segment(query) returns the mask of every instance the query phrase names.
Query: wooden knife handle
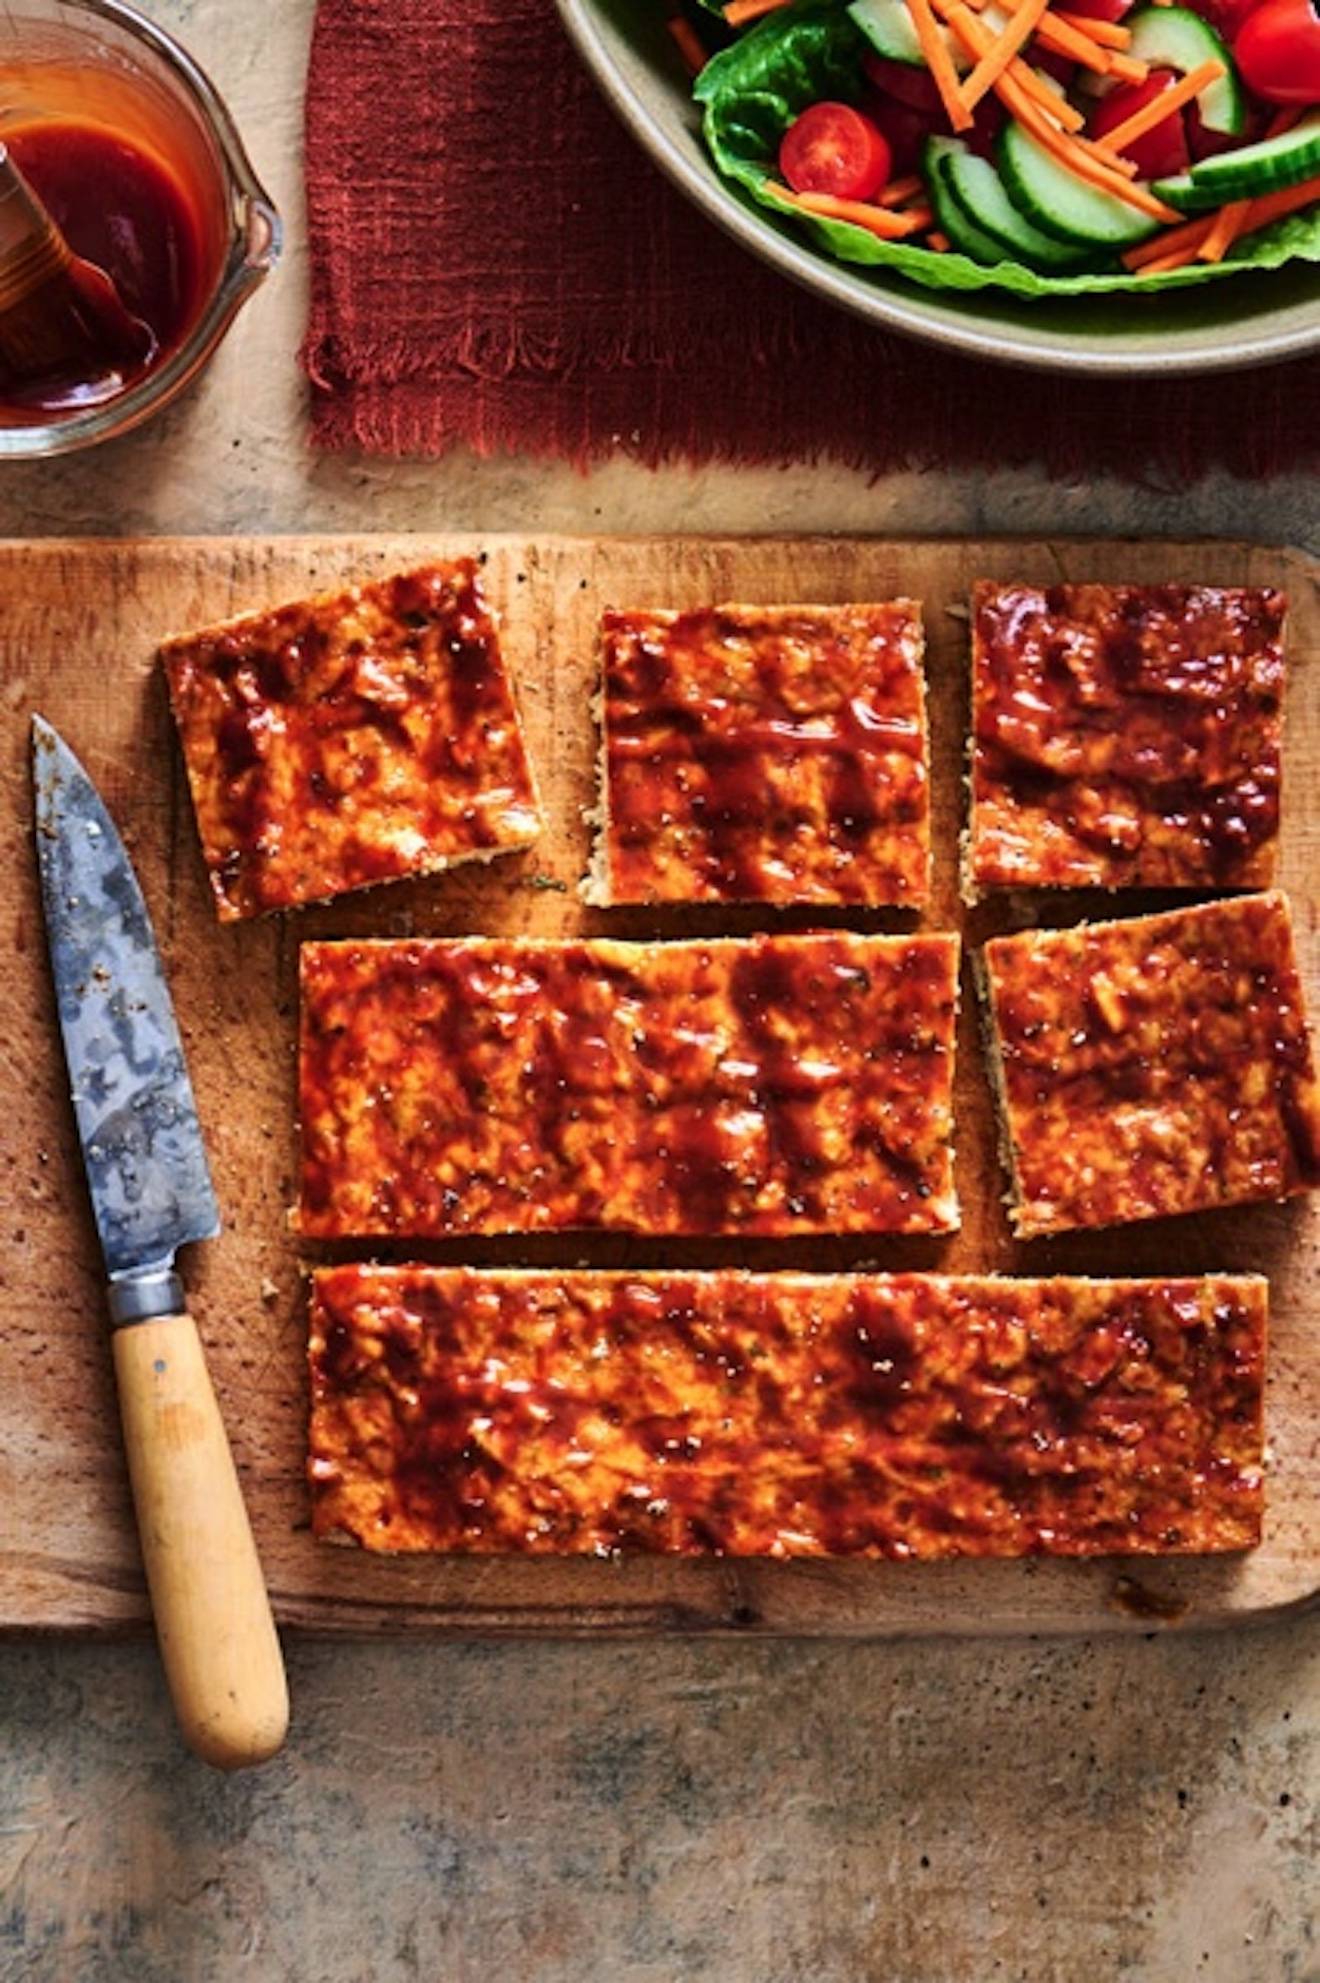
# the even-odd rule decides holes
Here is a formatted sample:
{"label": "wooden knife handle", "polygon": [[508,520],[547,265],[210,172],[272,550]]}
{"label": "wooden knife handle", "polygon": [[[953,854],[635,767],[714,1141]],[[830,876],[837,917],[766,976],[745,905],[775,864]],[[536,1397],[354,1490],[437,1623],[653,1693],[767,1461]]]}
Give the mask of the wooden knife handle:
{"label": "wooden knife handle", "polygon": [[235,1466],[194,1322],[184,1312],[116,1328],[113,1344],[126,1448],[142,1550],[163,1662],[182,1733],[192,1749],[216,1768],[235,1769],[269,1760],[282,1746],[288,1723],[288,1695],[281,1650]]}

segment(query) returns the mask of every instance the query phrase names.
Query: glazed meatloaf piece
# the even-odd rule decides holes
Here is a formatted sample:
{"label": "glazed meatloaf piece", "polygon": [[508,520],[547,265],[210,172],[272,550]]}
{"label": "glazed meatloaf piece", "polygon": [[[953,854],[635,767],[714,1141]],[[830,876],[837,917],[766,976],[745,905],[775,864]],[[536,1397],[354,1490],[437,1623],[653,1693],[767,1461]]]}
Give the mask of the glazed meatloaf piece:
{"label": "glazed meatloaf piece", "polygon": [[972,901],[982,891],[1008,887],[1262,887],[1274,878],[1279,821],[1285,598],[1278,590],[1192,586],[1025,585],[981,582],[973,594],[971,804],[964,891]]}
{"label": "glazed meatloaf piece", "polygon": [[161,649],[215,903],[222,921],[282,910],[385,880],[436,871],[529,846],[540,830],[537,800],[497,624],[483,596],[476,564],[466,560],[437,564],[237,619],[171,640]]}
{"label": "glazed meatloaf piece", "polygon": [[1286,899],[1278,892],[1214,902],[1154,916],[997,938],[985,947],[984,969],[1005,1139],[1013,1170],[1010,1215],[1019,1236],[1101,1226],[1258,1200],[1281,1199],[1320,1184],[1320,1099]]}
{"label": "glazed meatloaf piece", "polygon": [[1261,1407],[1268,1291],[1260,1277],[1104,1281],[671,1272],[631,1274],[346,1265],[317,1271],[312,1283],[310,1472],[314,1532],[380,1550],[565,1555],[644,1551],[691,1555],[929,1558],[1239,1551],[1259,1541],[1263,1497]]}
{"label": "glazed meatloaf piece", "polygon": [[305,944],[302,951],[301,1231],[308,1236],[405,1236],[596,1229],[672,1234],[950,1231],[958,1223],[951,1162],[951,1099],[959,942],[953,935],[878,937],[842,933],[640,945],[604,941],[428,940]]}
{"label": "glazed meatloaf piece", "polygon": [[923,672],[924,637],[919,606],[903,599],[886,604],[769,607],[734,605],[691,611],[609,611],[600,633],[603,792],[597,865],[588,894],[601,903],[739,901],[859,905],[922,905],[930,892],[930,782]]}

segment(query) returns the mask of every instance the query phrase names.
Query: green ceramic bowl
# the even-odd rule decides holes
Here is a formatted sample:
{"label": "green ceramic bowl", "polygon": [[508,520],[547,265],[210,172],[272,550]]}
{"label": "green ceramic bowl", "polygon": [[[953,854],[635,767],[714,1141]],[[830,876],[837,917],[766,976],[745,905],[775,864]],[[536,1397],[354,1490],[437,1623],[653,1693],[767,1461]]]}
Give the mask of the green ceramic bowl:
{"label": "green ceramic bowl", "polygon": [[746,248],[806,287],[885,328],[899,331],[976,356],[1028,367],[1097,374],[1182,373],[1249,366],[1300,355],[1320,347],[1320,265],[1304,264],[1251,272],[1183,292],[1027,302],[990,290],[965,295],[928,291],[892,273],[853,271],[816,253],[793,229],[747,202],[717,176],[702,146],[697,109],[656,0],[556,0],[566,27],[612,107],[657,163],[699,208]]}

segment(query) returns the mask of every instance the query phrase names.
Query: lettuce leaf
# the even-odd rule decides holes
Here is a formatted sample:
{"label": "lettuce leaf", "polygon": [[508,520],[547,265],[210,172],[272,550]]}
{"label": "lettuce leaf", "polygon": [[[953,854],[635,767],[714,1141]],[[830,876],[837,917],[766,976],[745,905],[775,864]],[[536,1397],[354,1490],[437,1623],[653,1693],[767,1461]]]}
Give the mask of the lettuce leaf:
{"label": "lettuce leaf", "polygon": [[1236,243],[1220,264],[1198,264],[1138,278],[1118,264],[1083,274],[1047,276],[1009,259],[988,268],[957,252],[938,253],[909,243],[884,241],[853,224],[804,215],[781,198],[772,179],[781,135],[804,107],[817,100],[856,101],[863,85],[860,58],[867,44],[836,0],[794,0],[794,4],[766,17],[738,41],[712,58],[696,80],[694,95],[704,107],[704,136],[719,173],[755,201],[806,234],[831,258],[859,267],[892,270],[928,288],[967,291],[995,288],[1026,299],[1124,292],[1151,293],[1221,280],[1247,268],[1272,268],[1294,259],[1320,263],[1320,203],[1282,219]]}
{"label": "lettuce leaf", "polygon": [[835,0],[796,0],[795,4],[769,16],[738,41],[714,56],[701,71],[693,88],[696,99],[706,105],[705,134],[719,170],[760,198],[785,130],[808,105],[818,100],[856,101],[861,95],[864,78],[860,60],[867,43]]}

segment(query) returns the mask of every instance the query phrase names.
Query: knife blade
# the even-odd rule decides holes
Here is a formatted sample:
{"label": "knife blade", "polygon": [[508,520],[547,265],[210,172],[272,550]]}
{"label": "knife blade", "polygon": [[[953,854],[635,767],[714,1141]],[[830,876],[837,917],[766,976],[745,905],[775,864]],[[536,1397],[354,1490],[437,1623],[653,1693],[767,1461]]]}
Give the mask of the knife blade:
{"label": "knife blade", "polygon": [[85,769],[52,726],[35,716],[32,743],[37,859],[59,1023],[91,1204],[105,1262],[116,1374],[140,1539],[166,1674],[185,1739],[211,1763],[230,1768],[264,1760],[281,1746],[289,1716],[282,1656],[241,1490],[195,1326],[186,1312],[175,1254],[186,1243],[219,1237],[221,1223],[173,1005],[141,888],[115,825]]}
{"label": "knife blade", "polygon": [[94,785],[66,743],[39,717],[32,724],[38,863],[58,1012],[91,1203],[112,1288],[112,1308],[132,1304],[132,1283],[167,1273],[183,1243],[218,1237],[221,1224],[179,1033],[146,905],[123,843]]}

